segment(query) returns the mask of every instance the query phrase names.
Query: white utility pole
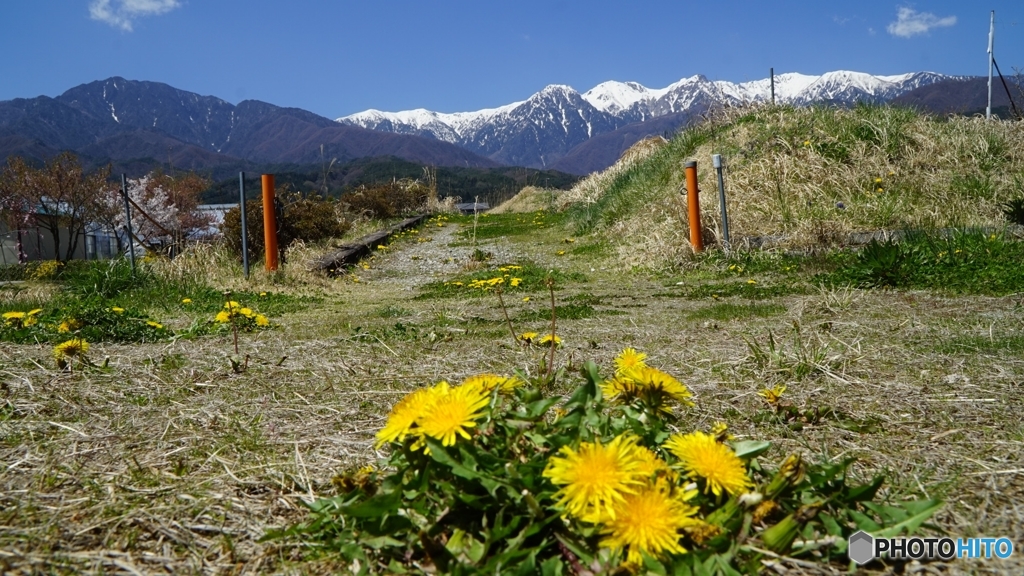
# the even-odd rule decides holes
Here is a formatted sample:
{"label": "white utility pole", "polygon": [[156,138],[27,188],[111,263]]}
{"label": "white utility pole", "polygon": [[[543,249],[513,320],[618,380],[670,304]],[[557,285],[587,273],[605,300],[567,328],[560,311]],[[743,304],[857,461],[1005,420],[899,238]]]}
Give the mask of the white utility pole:
{"label": "white utility pole", "polygon": [[992,95],[992,85],[993,69],[994,55],[993,51],[994,39],[994,10],[992,10],[990,18],[990,28],[988,48],[989,61],[988,82],[988,96],[986,112],[986,119],[991,119]]}

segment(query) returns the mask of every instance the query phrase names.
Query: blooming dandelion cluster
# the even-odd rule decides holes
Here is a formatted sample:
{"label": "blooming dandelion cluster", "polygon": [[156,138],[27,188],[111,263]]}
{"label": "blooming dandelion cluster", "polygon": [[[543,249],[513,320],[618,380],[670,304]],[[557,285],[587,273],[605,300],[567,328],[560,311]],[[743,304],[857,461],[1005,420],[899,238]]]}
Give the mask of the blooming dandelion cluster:
{"label": "blooming dandelion cluster", "polygon": [[26,312],[16,311],[6,312],[2,314],[3,321],[5,325],[14,328],[26,328],[38,324],[38,316],[44,309],[38,308]]}
{"label": "blooming dandelion cluster", "polygon": [[223,325],[232,325],[236,328],[247,331],[265,328],[271,326],[268,317],[255,311],[252,308],[241,305],[238,301],[228,301],[224,305],[222,310],[218,312],[214,319],[215,323]]}
{"label": "blooming dandelion cluster", "polygon": [[656,368],[651,367],[644,363],[647,355],[632,348],[626,348],[615,359],[616,371],[613,377],[605,381],[602,387],[603,394],[612,401],[623,404],[638,402],[655,411],[665,413],[672,413],[674,404],[693,407],[692,394],[687,387],[671,375]]}
{"label": "blooming dandelion cluster", "polygon": [[444,285],[458,288],[466,288],[472,290],[478,290],[487,291],[499,287],[519,288],[523,282],[523,278],[515,275],[516,272],[522,270],[522,266],[516,265],[508,265],[497,268],[498,275],[488,278],[480,278],[464,281],[449,281],[444,283]]}
{"label": "blooming dandelion cluster", "polygon": [[[627,573],[698,574],[716,570],[727,574],[757,571],[765,560],[803,553],[804,542],[816,543],[806,561],[847,560],[840,546],[857,529],[882,529],[905,520],[908,507],[923,518],[941,505],[931,500],[871,508],[864,506],[881,484],[847,485],[849,460],[813,466],[794,454],[775,469],[756,459],[771,447],[767,442],[735,439],[724,422],[715,422],[708,432],[688,428],[672,407],[693,406],[691,392],[673,376],[649,365],[646,353],[628,347],[614,358],[614,372],[605,379],[592,361],[583,364],[584,383],[566,396],[545,396],[546,379],[485,373],[471,376],[454,385],[444,381],[410,392],[393,405],[376,438],[376,449],[389,448],[377,466],[355,468],[332,479],[340,494],[310,504],[312,518],[284,533],[336,551],[355,565],[387,567],[387,572],[507,573],[544,567],[543,573]],[[539,343],[539,333],[525,333],[521,339]]]}
{"label": "blooming dandelion cluster", "polygon": [[70,335],[92,340],[137,341],[153,340],[165,337],[171,334],[164,324],[136,311],[121,306],[90,303],[61,307],[38,308],[27,311],[8,311],[0,314],[0,339],[13,342],[63,341]]}

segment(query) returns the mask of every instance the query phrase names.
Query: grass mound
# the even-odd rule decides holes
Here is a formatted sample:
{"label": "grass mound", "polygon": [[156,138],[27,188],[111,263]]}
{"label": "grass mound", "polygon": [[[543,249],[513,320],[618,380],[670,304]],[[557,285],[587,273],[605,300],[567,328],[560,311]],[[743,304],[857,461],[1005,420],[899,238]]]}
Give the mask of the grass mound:
{"label": "grass mound", "polygon": [[884,106],[858,106],[849,110],[824,107],[798,108],[763,106],[725,110],[703,124],[685,130],[665,145],[625,159],[606,171],[583,180],[565,196],[563,204],[580,234],[601,229],[616,242],[620,260],[630,267],[658,268],[680,262],[690,254],[683,163],[696,158],[701,186],[702,227],[706,242],[718,240],[721,228],[717,184],[710,155],[721,153],[727,166],[725,180],[732,241],[753,237],[792,247],[842,244],[855,231],[886,229],[1003,226],[1005,205],[1024,195],[1024,124],[1009,122],[987,122],[980,118],[937,118],[906,109]]}

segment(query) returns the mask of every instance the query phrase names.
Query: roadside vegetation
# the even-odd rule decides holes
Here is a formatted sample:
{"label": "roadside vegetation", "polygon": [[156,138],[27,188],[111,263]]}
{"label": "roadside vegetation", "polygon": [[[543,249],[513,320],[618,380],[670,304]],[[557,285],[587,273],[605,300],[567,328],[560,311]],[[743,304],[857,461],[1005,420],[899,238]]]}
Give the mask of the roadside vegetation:
{"label": "roadside vegetation", "polygon": [[[270,274],[255,261],[249,280],[227,244],[195,244],[172,259],[150,256],[133,275],[125,261],[34,264],[3,269],[0,339],[0,567],[4,572],[473,573],[616,574],[840,573],[850,568],[844,540],[858,528],[882,534],[1002,536],[1024,543],[1024,427],[1021,244],[1013,221],[1023,176],[1017,123],[934,118],[886,108],[791,110],[765,107],[730,111],[669,141],[642,142],[617,165],[567,191],[531,189],[494,214],[459,215],[436,208],[433,218],[374,247],[372,256],[333,278],[309,272],[314,258],[392,222],[345,212],[346,229],[290,244],[284,269]],[[692,254],[679,186],[683,159],[699,160],[707,252]],[[725,155],[733,249],[719,247],[711,152]],[[1003,574],[1024,568],[1018,552],[1011,558],[930,563],[924,571]],[[866,574],[920,567],[873,563]],[[615,481],[583,482],[612,469],[623,471]]]}

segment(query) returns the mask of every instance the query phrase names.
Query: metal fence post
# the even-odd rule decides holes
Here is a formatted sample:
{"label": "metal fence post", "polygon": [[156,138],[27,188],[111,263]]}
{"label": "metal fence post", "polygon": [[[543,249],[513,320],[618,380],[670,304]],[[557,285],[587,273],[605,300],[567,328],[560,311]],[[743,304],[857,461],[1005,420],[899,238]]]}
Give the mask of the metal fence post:
{"label": "metal fence post", "polygon": [[242,257],[243,261],[244,278],[248,280],[249,276],[248,244],[247,231],[246,205],[244,176],[244,172],[240,172],[239,177],[240,202],[241,234]]}
{"label": "metal fence post", "polygon": [[131,213],[126,183],[126,177],[123,172],[121,175],[121,182],[122,194],[124,201],[126,213],[126,224],[128,239],[130,264],[133,275],[136,270],[134,248],[133,231],[131,221]]}
{"label": "metal fence post", "polygon": [[726,204],[726,198],[724,186],[722,156],[719,154],[712,155],[713,165],[716,170],[718,183],[720,207],[724,242],[723,246],[727,251],[730,244],[730,239],[728,219]]}

